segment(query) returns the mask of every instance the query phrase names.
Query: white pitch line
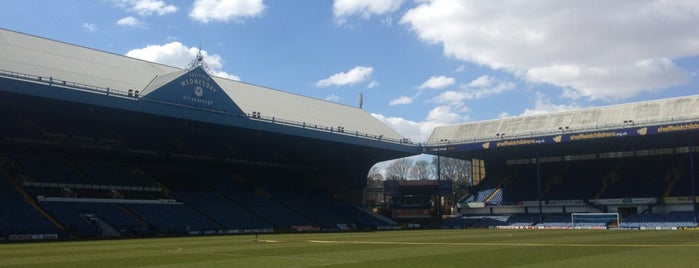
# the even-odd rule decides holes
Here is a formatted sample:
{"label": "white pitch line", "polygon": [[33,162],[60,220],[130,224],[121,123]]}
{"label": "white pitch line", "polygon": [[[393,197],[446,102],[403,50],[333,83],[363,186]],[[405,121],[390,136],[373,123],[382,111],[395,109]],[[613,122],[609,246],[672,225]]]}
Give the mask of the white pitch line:
{"label": "white pitch line", "polygon": [[346,260],[329,259],[317,258],[292,257],[290,257],[292,256],[265,256],[269,258],[279,259],[298,260],[303,261],[324,262],[328,262],[328,264],[323,264],[326,265],[342,264],[353,263],[358,263],[358,261]]}
{"label": "white pitch line", "polygon": [[564,244],[542,243],[485,243],[463,242],[408,242],[386,241],[341,241],[319,240],[309,240],[306,242],[315,243],[338,244],[363,244],[386,245],[438,245],[461,246],[507,246],[542,247],[620,247],[641,248],[664,247],[686,247],[688,248],[699,247],[699,244]]}

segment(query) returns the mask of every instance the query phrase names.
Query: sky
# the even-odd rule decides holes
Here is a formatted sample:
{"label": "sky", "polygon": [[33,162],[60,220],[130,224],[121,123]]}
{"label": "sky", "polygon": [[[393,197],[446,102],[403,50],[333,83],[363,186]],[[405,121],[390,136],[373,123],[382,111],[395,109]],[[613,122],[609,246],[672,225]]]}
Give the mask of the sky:
{"label": "sky", "polygon": [[360,93],[363,97],[363,109],[414,142],[425,142],[436,126],[455,124],[699,94],[699,1],[693,0],[596,0],[572,1],[550,0],[524,1],[519,0],[483,1],[456,0],[210,0],[0,0],[0,27],[100,50],[184,68],[201,48],[212,74],[253,84],[347,105],[358,106]]}

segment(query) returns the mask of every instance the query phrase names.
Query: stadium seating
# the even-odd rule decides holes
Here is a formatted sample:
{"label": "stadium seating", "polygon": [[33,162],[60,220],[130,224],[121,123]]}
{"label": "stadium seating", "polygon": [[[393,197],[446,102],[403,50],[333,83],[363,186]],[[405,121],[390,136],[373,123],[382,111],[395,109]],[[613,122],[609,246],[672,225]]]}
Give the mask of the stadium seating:
{"label": "stadium seating", "polygon": [[644,229],[674,229],[686,227],[696,227],[697,225],[692,212],[673,212],[675,213],[663,214],[639,214],[630,216],[622,221],[619,227],[621,228]]}
{"label": "stadium seating", "polygon": [[632,158],[621,161],[619,178],[615,179],[611,178],[609,180],[607,190],[598,198],[641,197],[660,197],[665,189],[666,181],[665,183],[664,178],[676,161],[673,157],[666,156],[653,158],[641,157]]}
{"label": "stadium seating", "polygon": [[40,202],[41,206],[45,208],[47,212],[51,214],[64,224],[74,234],[83,237],[96,237],[103,236],[103,230],[94,222],[94,218],[102,220],[118,231],[121,235],[144,234],[144,230],[148,230],[148,226],[138,220],[123,210],[118,204],[86,202]]}
{"label": "stadium seating", "polygon": [[[542,200],[583,200],[605,198],[635,198],[661,197],[670,185],[666,179],[674,168],[681,167],[682,161],[686,156],[672,154],[649,157],[642,156],[621,158],[550,162],[541,164],[540,171]],[[467,197],[463,202],[482,202],[499,186],[502,190],[502,201],[498,203],[499,197],[493,197],[487,205],[517,204],[523,201],[533,201],[538,200],[537,175],[535,166],[531,164],[508,165],[506,169],[492,171],[480,184],[472,189],[473,194]],[[671,189],[670,196],[689,196],[689,182],[685,173],[678,173],[676,184]]]}
{"label": "stadium seating", "polygon": [[185,234],[193,231],[200,232],[225,229],[221,226],[183,204],[154,204],[128,203],[122,205],[140,218],[156,228],[158,232],[168,234]]}
{"label": "stadium seating", "polygon": [[[608,217],[595,219],[589,219],[578,221],[573,225],[570,214],[552,214],[543,216],[543,220],[539,223],[539,214],[533,214],[489,215],[472,215],[447,218],[441,222],[441,228],[489,228],[505,226],[512,227],[526,227],[531,226],[539,228],[600,228],[617,227],[610,222]],[[693,212],[673,212],[668,214],[643,214],[633,215],[621,221],[617,228],[628,229],[673,229],[698,227],[694,221]]]}
{"label": "stadium seating", "polygon": [[441,222],[441,228],[446,229],[459,229],[468,228],[472,226],[477,222],[481,220],[478,218],[473,218],[455,217],[451,217],[446,219]]}
{"label": "stadium seating", "polygon": [[375,229],[395,225],[396,223],[360,208],[359,208],[344,201],[334,198],[326,193],[319,192],[309,196],[309,198],[318,204],[320,204],[329,210],[333,211],[350,219],[353,221],[353,225],[356,225],[358,229]]}
{"label": "stadium seating", "polygon": [[556,214],[552,215],[545,216],[542,222],[537,225],[537,226],[542,227],[565,228],[572,228],[573,226],[572,224],[570,215]]}
{"label": "stadium seating", "polygon": [[279,228],[290,228],[293,226],[313,226],[315,222],[303,216],[284,206],[271,198],[271,196],[266,196],[259,193],[260,189],[258,188],[254,189],[248,188],[244,190],[242,189],[227,188],[223,189],[220,189],[225,196],[237,204],[246,208],[247,210],[252,211],[264,218]]}
{"label": "stadium seating", "polygon": [[355,222],[321,205],[320,203],[314,202],[307,197],[315,194],[308,191],[306,191],[304,195],[287,190],[289,188],[283,187],[276,187],[267,189],[272,189],[271,192],[272,198],[288,207],[312,220],[324,228],[330,229],[337,228],[338,224],[350,225],[356,223]]}
{"label": "stadium seating", "polygon": [[528,214],[524,215],[512,215],[508,218],[507,222],[509,226],[532,226],[536,224],[539,220],[539,215],[531,215]]}
{"label": "stadium seating", "polygon": [[92,183],[79,173],[67,160],[60,158],[38,157],[28,157],[12,157],[12,160],[18,163],[10,170],[15,176],[24,180],[40,182],[69,183],[77,183],[79,184]]}
{"label": "stadium seating", "polygon": [[486,204],[489,205],[495,205],[493,206],[501,205],[503,200],[503,190],[501,189],[494,189],[494,192],[490,193],[492,194],[488,196],[489,199],[486,199]]}
{"label": "stadium seating", "polygon": [[136,186],[148,187],[153,185],[153,182],[147,177],[143,173],[140,169],[134,167],[113,162],[83,161],[75,161],[75,164],[82,173],[89,177],[94,184],[105,185]]}
{"label": "stadium seating", "polygon": [[2,204],[2,209],[0,209],[0,236],[12,234],[25,234],[48,233],[64,234],[57,226],[52,223],[32,206],[28,202],[20,193],[16,191],[14,187],[6,177],[0,174],[0,204]]}
{"label": "stadium seating", "polygon": [[205,192],[183,191],[177,191],[172,193],[174,197],[206,215],[216,222],[224,226],[228,229],[237,229],[239,230],[273,228],[273,226],[264,220],[229,201],[215,191]]}
{"label": "stadium seating", "polygon": [[[497,189],[491,188],[490,189],[486,189],[477,191],[475,194],[469,195],[465,201],[463,202],[485,202],[487,198],[491,196],[496,190]],[[500,190],[500,194],[501,196],[497,199],[502,202],[502,194]]]}
{"label": "stadium seating", "polygon": [[[116,161],[70,160],[63,157],[13,156],[13,164],[6,167],[7,172],[17,178],[18,189],[0,174],[0,200],[11,205],[0,211],[0,234],[47,232],[69,234],[78,237],[96,237],[109,236],[111,228],[122,236],[167,234],[210,234],[229,231],[289,230],[302,226],[314,227],[318,230],[376,229],[397,224],[336,198],[325,192],[300,186],[287,179],[274,179],[293,175],[272,173],[231,175],[231,170],[203,170],[196,167],[180,167],[152,165],[141,167]],[[590,197],[599,193],[605,177],[605,172],[592,170],[579,163],[546,163],[546,169],[555,171],[546,173],[545,196],[549,198]],[[608,222],[580,222],[572,226],[570,214],[547,214],[540,223],[538,214],[510,214],[506,215],[473,215],[446,219],[441,224],[441,228],[478,228],[511,227],[570,228],[576,227],[605,228]],[[517,171],[493,172],[488,179],[492,181],[473,189],[473,193],[466,200],[470,202],[483,202],[490,206],[498,206],[537,197],[531,186],[536,184],[532,171],[518,165]],[[652,172],[642,167],[630,172],[634,165],[651,165],[644,159],[625,159],[625,161],[600,161],[593,165],[607,165],[608,171],[618,167],[624,177],[608,181],[603,195],[616,196],[629,196],[629,190],[644,195],[657,194],[667,189],[665,182],[644,183],[638,188],[631,187],[636,179],[644,176],[665,177],[669,169],[660,169]],[[619,228],[672,229],[696,226],[690,213],[632,215],[621,222]],[[67,228],[64,232],[42,215],[41,210]],[[676,166],[678,159],[668,156],[661,162],[663,166]],[[30,194],[40,209],[36,209],[17,190]]]}
{"label": "stadium seating", "polygon": [[489,228],[507,226],[521,227],[532,226],[539,220],[538,215],[534,215],[526,214],[522,215],[518,214],[512,215],[474,215],[446,218],[441,224],[441,228]]}

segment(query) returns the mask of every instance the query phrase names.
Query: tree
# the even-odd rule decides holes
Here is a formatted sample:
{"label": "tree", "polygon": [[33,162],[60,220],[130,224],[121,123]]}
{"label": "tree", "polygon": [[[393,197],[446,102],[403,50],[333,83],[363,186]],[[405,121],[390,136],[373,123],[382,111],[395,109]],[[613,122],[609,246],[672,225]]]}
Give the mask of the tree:
{"label": "tree", "polygon": [[404,180],[408,178],[411,167],[413,163],[412,159],[408,158],[402,158],[393,161],[386,169],[386,173],[387,179],[396,180]]}
{"label": "tree", "polygon": [[428,160],[420,160],[416,162],[415,162],[410,169],[410,178],[417,180],[426,179],[434,179],[434,173],[435,169]]}
{"label": "tree", "polygon": [[[470,161],[453,158],[445,157],[437,157],[435,156],[432,162],[435,167],[439,166],[441,170],[440,173],[441,179],[451,180],[453,184],[454,190],[458,196],[462,196],[466,194],[469,186],[471,186],[471,163]],[[436,163],[439,161],[441,163]]]}
{"label": "tree", "polygon": [[383,202],[383,185],[384,177],[381,173],[381,169],[377,166],[372,167],[367,176],[367,203],[372,207],[379,207]]}
{"label": "tree", "polygon": [[441,179],[448,179],[448,180],[464,182],[468,183],[470,178],[471,168],[470,161],[453,158],[445,157],[437,157],[435,156],[432,162],[435,167],[440,167]]}
{"label": "tree", "polygon": [[383,180],[383,176],[381,173],[381,169],[378,165],[374,165],[370,170],[367,175],[368,181],[375,180]]}

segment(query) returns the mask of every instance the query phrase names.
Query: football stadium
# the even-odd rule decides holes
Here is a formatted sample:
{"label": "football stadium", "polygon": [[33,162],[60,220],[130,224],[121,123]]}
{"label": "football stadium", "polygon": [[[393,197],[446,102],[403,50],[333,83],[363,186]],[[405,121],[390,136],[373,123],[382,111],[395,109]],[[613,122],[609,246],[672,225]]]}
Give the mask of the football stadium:
{"label": "football stadium", "polygon": [[[468,258],[475,265],[513,266],[517,264],[541,267],[568,264],[600,266],[639,263],[634,254],[659,253],[653,262],[683,266],[696,265],[697,234],[686,229],[697,228],[695,152],[699,147],[699,95],[539,115],[517,117],[437,127],[425,143],[410,141],[362,109],[209,75],[201,54],[187,66],[167,66],[0,28],[0,240],[8,242],[0,252],[0,260],[9,265],[102,265],[105,258],[113,260],[110,266],[135,266],[156,264],[266,266],[355,266],[372,259],[370,267],[458,265]],[[453,209],[446,200],[455,191],[444,181],[394,183],[388,194],[401,199],[421,194],[430,197],[401,207],[398,214],[377,214],[366,207],[367,173],[375,163],[422,154],[466,160],[472,164],[471,185],[466,196],[452,197]],[[412,217],[429,217],[419,230],[403,231]],[[10,243],[9,241],[61,241],[61,243]],[[601,254],[609,254],[610,258],[589,262]]]}

